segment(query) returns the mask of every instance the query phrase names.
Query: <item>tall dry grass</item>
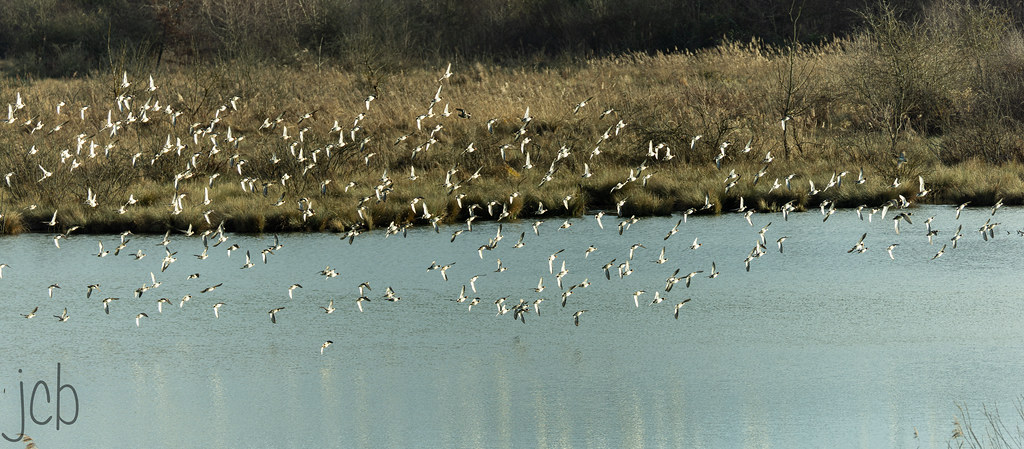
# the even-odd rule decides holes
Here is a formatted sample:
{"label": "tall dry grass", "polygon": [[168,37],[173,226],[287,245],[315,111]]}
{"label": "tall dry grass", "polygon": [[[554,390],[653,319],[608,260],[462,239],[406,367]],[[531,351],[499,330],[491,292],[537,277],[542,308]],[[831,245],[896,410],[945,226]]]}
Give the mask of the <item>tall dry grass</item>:
{"label": "tall dry grass", "polygon": [[[611,56],[556,66],[453,65],[451,77],[443,78],[445,66],[396,73],[369,87],[363,74],[323,63],[309,54],[293,65],[252,65],[244,62],[166,67],[159,72],[104,71],[81,79],[0,79],[0,104],[10,103],[13,110],[9,124],[0,107],[0,214],[6,231],[51,230],[45,223],[58,210],[59,227],[81,225],[87,231],[161,232],[191,226],[203,231],[224,222],[231,230],[265,232],[282,230],[331,231],[461,222],[476,213],[481,219],[518,219],[537,216],[541,202],[548,211],[544,215],[576,215],[620,208],[624,216],[678,213],[693,208],[709,214],[737,209],[741,196],[746,206],[777,211],[786,202],[798,208],[817,207],[825,199],[847,207],[874,206],[902,195],[916,202],[1024,202],[1023,167],[1014,111],[994,107],[1004,125],[981,124],[973,106],[996,93],[1008,94],[1007,78],[1024,58],[1019,34],[989,10],[949,10],[936,24],[981,23],[936,37],[927,25],[889,29],[899,17],[878,13],[881,29],[968,50],[985,75],[908,85],[901,96],[941,94],[950,101],[910,103],[901,110],[885,90],[865,91],[872,83],[891,83],[882,75],[868,76],[849,67],[878,67],[878,55],[869,50],[885,36],[880,31],[822,45],[781,47],[733,42],[702,51]],[[964,39],[975,29],[996,30],[998,39],[988,47]],[[964,149],[967,136],[981,135],[973,152]],[[919,175],[931,192],[918,198]],[[901,64],[903,55],[894,49],[893,64]],[[924,65],[948,60],[944,52]],[[98,207],[85,204],[92,192]],[[825,188],[843,173],[841,184]],[[854,183],[862,169],[865,184]]]}
{"label": "tall dry grass", "polygon": [[[1008,417],[1004,417],[996,407],[982,406],[980,410],[973,411],[965,404],[957,404],[958,412],[954,419],[952,435],[948,447],[977,449],[986,448],[1024,448],[1024,432],[1020,423],[1024,418],[1024,405],[1020,397],[1014,401],[1012,413]],[[981,418],[979,419],[974,415],[980,412]]]}

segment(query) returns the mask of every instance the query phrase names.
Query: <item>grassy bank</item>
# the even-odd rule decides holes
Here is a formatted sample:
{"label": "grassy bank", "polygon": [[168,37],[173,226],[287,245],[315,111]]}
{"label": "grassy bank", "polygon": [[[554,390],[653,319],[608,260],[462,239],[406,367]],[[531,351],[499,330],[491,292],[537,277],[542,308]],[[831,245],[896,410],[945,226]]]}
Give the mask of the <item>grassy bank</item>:
{"label": "grassy bank", "polygon": [[[74,225],[87,232],[163,232],[169,229],[211,229],[223,222],[230,231],[332,231],[463,222],[473,213],[483,220],[580,215],[598,209],[638,216],[678,212],[723,213],[744,205],[763,211],[778,210],[789,201],[798,209],[816,208],[827,199],[840,207],[879,206],[902,195],[911,202],[992,204],[1002,197],[1005,204],[1024,203],[1024,168],[1020,135],[1024,38],[994,11],[951,9],[924,22],[908,24],[882,10],[869,17],[871,26],[859,37],[818,46],[777,48],[754,43],[733,43],[698,52],[610,57],[552,66],[453,65],[449,77],[444,67],[380,73],[354,72],[321,63],[311,56],[294,65],[274,66],[229,63],[167,67],[156,73],[138,73],[121,67],[81,78],[1,81],[0,102],[10,103],[10,120],[0,111],[0,209],[3,232],[59,231]],[[917,178],[922,177],[928,192],[921,197]],[[56,209],[58,225],[48,224]]]}

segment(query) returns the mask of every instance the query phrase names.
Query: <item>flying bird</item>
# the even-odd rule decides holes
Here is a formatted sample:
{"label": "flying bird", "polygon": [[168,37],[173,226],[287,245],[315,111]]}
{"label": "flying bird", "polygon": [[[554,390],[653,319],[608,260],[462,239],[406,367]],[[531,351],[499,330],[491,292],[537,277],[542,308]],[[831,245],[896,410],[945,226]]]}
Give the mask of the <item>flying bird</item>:
{"label": "flying bird", "polygon": [[202,291],[201,289],[201,293],[206,293],[210,292],[223,285],[223,283],[218,283],[218,284],[205,288]]}
{"label": "flying bird", "polygon": [[30,319],[35,317],[38,310],[38,306],[31,311],[31,312],[27,314],[22,314],[23,317],[27,319]]}
{"label": "flying bird", "polygon": [[894,250],[896,246],[899,246],[898,242],[893,244],[889,245],[886,250],[890,259],[894,260],[893,250]]}
{"label": "flying bird", "polygon": [[674,309],[674,318],[678,320],[679,314],[679,309],[686,303],[692,300],[690,299],[692,298],[687,298],[681,302],[676,305]]}
{"label": "flying bird", "polygon": [[574,323],[578,328],[579,324],[579,318],[583,313],[587,312],[587,309],[583,309],[578,311],[573,314]]}
{"label": "flying bird", "polygon": [[270,319],[272,324],[276,324],[276,314],[284,309],[286,307],[280,307],[272,309],[267,313],[270,314]]}
{"label": "flying bird", "polygon": [[330,314],[334,312],[336,310],[333,304],[333,299],[331,299],[327,307],[321,306],[319,307],[324,310],[325,313]]}

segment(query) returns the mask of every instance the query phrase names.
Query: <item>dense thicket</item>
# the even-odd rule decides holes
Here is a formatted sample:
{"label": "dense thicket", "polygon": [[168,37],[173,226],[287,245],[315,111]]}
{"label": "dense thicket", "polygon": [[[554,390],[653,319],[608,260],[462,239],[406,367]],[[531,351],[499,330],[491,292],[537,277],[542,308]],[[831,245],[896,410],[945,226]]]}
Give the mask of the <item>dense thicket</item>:
{"label": "dense thicket", "polygon": [[[554,56],[574,58],[633,51],[645,52],[696,49],[716,45],[724,40],[745,41],[755,38],[769,45],[789,42],[793,38],[809,44],[847,35],[861,24],[859,12],[871,7],[871,0],[724,0],[294,0],[7,0],[0,10],[0,57],[5,58],[7,72],[52,76],[67,76],[131,60],[187,62],[217,59],[274,60],[287,63],[303,52],[351,67],[420,64],[456,59],[542,63]],[[890,2],[909,20],[922,16],[932,2],[914,0]],[[1018,21],[1024,6],[1015,0],[999,0],[993,3]]]}

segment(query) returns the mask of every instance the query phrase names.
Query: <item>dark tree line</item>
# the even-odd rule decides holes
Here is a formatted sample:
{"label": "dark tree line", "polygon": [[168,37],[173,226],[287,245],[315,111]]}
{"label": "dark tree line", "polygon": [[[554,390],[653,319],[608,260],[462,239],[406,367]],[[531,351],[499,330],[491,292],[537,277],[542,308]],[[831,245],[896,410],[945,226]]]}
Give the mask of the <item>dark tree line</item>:
{"label": "dark tree line", "polygon": [[[129,59],[158,61],[203,62],[219,59],[277,60],[286,63],[300,53],[348,65],[367,65],[371,60],[392,64],[423,64],[458,58],[504,63],[549,61],[553,57],[575,58],[632,51],[649,52],[705,48],[726,40],[747,41],[755,38],[768,45],[787,44],[795,37],[801,42],[815,43],[849,35],[860,28],[860,12],[871,7],[871,0],[366,0],[9,0],[0,9],[0,52],[8,72],[52,76],[81,74]],[[891,1],[910,21],[922,15],[931,2],[923,0]],[[991,4],[1006,11],[1018,25],[1024,11],[1021,0],[994,0]]]}

